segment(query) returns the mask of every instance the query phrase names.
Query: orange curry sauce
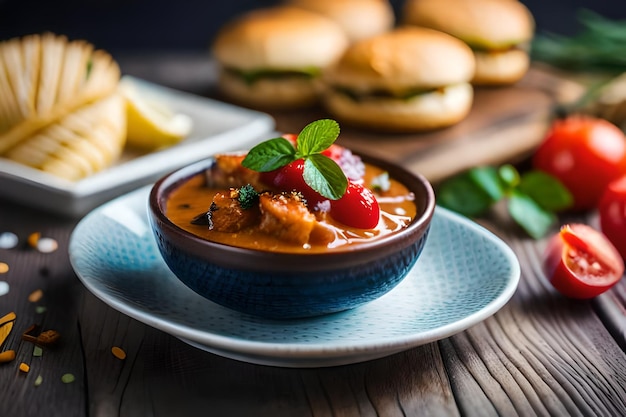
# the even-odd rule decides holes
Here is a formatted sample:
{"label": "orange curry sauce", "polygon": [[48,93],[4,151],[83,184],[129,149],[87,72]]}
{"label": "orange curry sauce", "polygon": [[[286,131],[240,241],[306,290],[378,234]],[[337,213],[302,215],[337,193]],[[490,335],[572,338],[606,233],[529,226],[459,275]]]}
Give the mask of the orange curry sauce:
{"label": "orange curry sauce", "polygon": [[[381,217],[376,229],[362,229],[352,228],[334,221],[329,215],[323,221],[327,227],[333,230],[335,237],[333,241],[326,245],[312,244],[297,245],[293,243],[282,241],[253,227],[235,233],[214,231],[203,225],[195,225],[191,223],[193,218],[209,209],[214,194],[220,190],[208,188],[205,184],[205,177],[202,173],[190,178],[171,193],[167,202],[166,215],[176,225],[204,239],[233,246],[277,252],[315,253],[349,249],[359,244],[377,239],[406,227],[416,215],[416,207],[413,194],[402,184],[390,178],[390,190],[375,193],[381,210]],[[378,168],[366,163],[366,171],[363,184],[368,185],[374,178],[383,172]]]}

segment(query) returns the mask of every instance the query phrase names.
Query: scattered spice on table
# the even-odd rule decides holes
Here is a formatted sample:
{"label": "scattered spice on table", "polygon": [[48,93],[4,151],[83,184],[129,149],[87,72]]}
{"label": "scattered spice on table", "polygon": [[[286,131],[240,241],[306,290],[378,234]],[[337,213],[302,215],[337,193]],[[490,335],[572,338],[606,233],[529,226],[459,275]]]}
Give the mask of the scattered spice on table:
{"label": "scattered spice on table", "polygon": [[126,354],[124,350],[119,347],[115,346],[114,345],[111,349],[112,354],[117,358],[121,360],[123,360],[126,358]]}
{"label": "scattered spice on table", "polygon": [[8,272],[9,270],[9,265],[7,263],[1,262],[0,263],[0,274],[3,274]]}
{"label": "scattered spice on table", "polygon": [[56,240],[52,238],[47,237],[43,237],[38,240],[36,246],[37,250],[42,253],[51,253],[57,250],[58,248],[58,244]]}
{"label": "scattered spice on table", "polygon": [[14,248],[18,245],[19,241],[18,236],[15,234],[11,232],[4,232],[0,233],[0,249],[10,249]]}
{"label": "scattered spice on table", "polygon": [[0,346],[2,346],[10,333],[13,327],[14,322],[16,318],[15,312],[11,312],[0,318]]}
{"label": "scattered spice on table", "polygon": [[22,340],[33,343],[40,346],[52,346],[60,339],[60,335],[57,331],[53,330],[48,330],[40,332],[36,337],[34,334],[37,333],[40,327],[34,324],[29,327],[22,335]]}
{"label": "scattered spice on table", "polygon": [[33,349],[33,357],[41,357],[43,354],[43,349],[39,346],[35,345]]}
{"label": "scattered spice on table", "polygon": [[16,247],[19,242],[18,236],[15,234],[11,232],[3,232],[1,233],[0,234],[0,248],[3,249],[11,249],[15,247]]}
{"label": "scattered spice on table", "polygon": [[75,381],[75,377],[74,375],[70,373],[67,373],[62,375],[61,380],[64,383],[71,383]]}
{"label": "scattered spice on table", "polygon": [[0,326],[13,321],[16,319],[16,315],[14,312],[10,312],[0,318]]}
{"label": "scattered spice on table", "polygon": [[8,294],[9,292],[10,287],[8,283],[4,281],[0,281],[0,296],[2,296]]}
{"label": "scattered spice on table", "polygon": [[19,364],[19,370],[24,373],[28,373],[30,370],[30,366],[27,364],[23,362]]}
{"label": "scattered spice on table", "polygon": [[41,314],[45,312],[46,312],[47,308],[44,306],[37,306],[35,310],[35,311],[37,314]]}
{"label": "scattered spice on table", "polygon": [[41,233],[39,232],[33,232],[28,236],[27,241],[28,245],[32,248],[37,248],[37,244],[41,236]]}
{"label": "scattered spice on table", "polygon": [[28,296],[28,301],[32,303],[36,303],[37,302],[41,299],[43,295],[43,291],[40,289],[38,289],[34,291]]}
{"label": "scattered spice on table", "polygon": [[16,356],[16,354],[14,350],[8,350],[6,351],[0,352],[0,363],[5,363],[10,362],[14,360]]}
{"label": "scattered spice on table", "polygon": [[49,346],[54,344],[59,340],[60,336],[60,335],[57,331],[53,330],[46,330],[41,333],[37,338],[37,344],[45,346]]}
{"label": "scattered spice on table", "polygon": [[34,386],[38,387],[39,386],[42,384],[43,380],[43,379],[42,375],[38,375],[34,382]]}

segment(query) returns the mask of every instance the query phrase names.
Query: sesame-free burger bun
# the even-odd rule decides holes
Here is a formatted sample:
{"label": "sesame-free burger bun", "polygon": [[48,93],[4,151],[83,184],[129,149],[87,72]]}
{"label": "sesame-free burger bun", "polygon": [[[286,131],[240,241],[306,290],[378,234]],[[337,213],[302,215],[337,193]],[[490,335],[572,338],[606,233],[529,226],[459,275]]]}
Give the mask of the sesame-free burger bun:
{"label": "sesame-free burger bun", "polygon": [[416,131],[440,128],[457,123],[469,113],[473,99],[473,89],[469,82],[474,74],[474,57],[470,48],[460,40],[441,32],[424,28],[404,27],[357,42],[349,47],[337,64],[327,70],[324,79],[326,87],[323,98],[324,105],[331,114],[347,123],[387,131]]}
{"label": "sesame-free burger bun", "polygon": [[473,50],[476,56],[476,73],[472,83],[487,85],[510,84],[516,82],[527,72],[530,62],[528,51],[529,45],[534,33],[534,20],[529,10],[520,1],[486,0],[407,0],[403,8],[402,23],[435,29],[445,32],[466,42]]}
{"label": "sesame-free burger bun", "polygon": [[387,0],[289,0],[290,4],[323,14],[334,20],[343,28],[351,42],[362,39],[388,31],[394,26],[395,20],[395,15],[391,3]]}
{"label": "sesame-free burger bun", "polygon": [[255,106],[276,108],[308,105],[314,103],[318,96],[318,79],[323,69],[337,60],[346,48],[348,41],[344,32],[334,21],[320,14],[299,8],[287,6],[277,6],[252,11],[240,16],[224,26],[218,33],[213,44],[212,51],[220,67],[220,87],[224,94],[236,100]]}

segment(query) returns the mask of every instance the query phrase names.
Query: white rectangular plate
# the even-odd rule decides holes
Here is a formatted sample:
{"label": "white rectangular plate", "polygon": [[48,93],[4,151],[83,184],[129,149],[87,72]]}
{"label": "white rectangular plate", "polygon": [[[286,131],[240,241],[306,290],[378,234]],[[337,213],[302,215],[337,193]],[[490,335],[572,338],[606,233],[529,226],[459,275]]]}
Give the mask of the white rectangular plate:
{"label": "white rectangular plate", "polygon": [[186,114],[193,119],[193,128],[189,136],[177,145],[162,150],[140,155],[126,149],[116,165],[77,182],[70,182],[0,157],[0,188],[4,197],[17,202],[53,212],[74,217],[80,216],[106,201],[146,184],[153,182],[166,173],[219,152],[249,148],[260,140],[272,137],[275,125],[273,118],[267,114],[153,84],[137,78],[132,78],[142,95],[154,97],[165,102],[173,111]]}

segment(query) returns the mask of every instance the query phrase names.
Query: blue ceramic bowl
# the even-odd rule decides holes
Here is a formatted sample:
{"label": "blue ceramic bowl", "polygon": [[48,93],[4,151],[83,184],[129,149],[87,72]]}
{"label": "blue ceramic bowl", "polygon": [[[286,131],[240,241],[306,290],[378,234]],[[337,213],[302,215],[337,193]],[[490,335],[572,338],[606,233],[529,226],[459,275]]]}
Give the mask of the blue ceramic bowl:
{"label": "blue ceramic bowl", "polygon": [[193,291],[218,304],[237,311],[267,318],[284,319],[310,317],[351,309],[378,298],[393,289],[407,274],[419,257],[425,244],[435,205],[434,191],[427,180],[400,167],[381,160],[361,155],[364,161],[385,169],[391,177],[404,184],[414,195],[418,210],[415,219],[403,230],[367,244],[339,252],[311,254],[276,253],[235,247],[204,240],[178,227],[167,218],[164,210],[169,193],[190,177],[210,168],[214,161],[210,159],[193,164],[167,175],[154,184],[149,197],[149,219],[160,251],[165,261],[174,274]]}

